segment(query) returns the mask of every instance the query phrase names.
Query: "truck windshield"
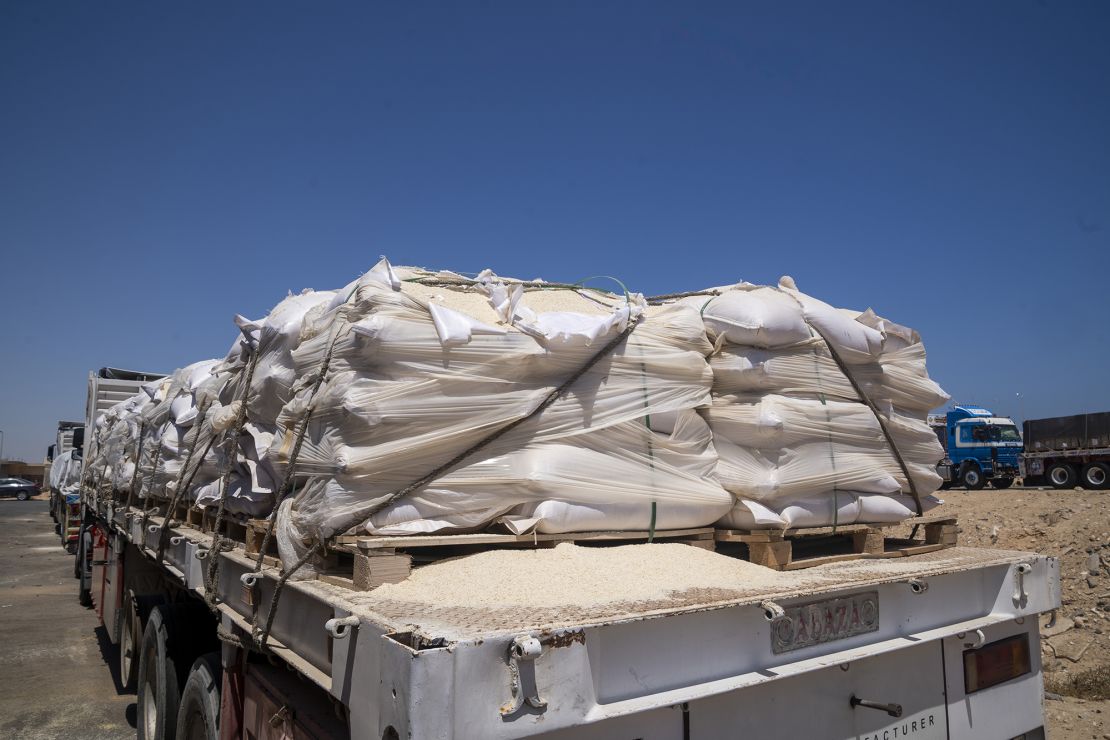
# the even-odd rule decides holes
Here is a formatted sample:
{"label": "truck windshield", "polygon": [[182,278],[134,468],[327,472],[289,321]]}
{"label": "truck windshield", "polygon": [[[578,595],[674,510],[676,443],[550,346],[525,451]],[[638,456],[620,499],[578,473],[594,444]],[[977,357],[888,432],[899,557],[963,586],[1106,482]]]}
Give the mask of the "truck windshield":
{"label": "truck windshield", "polygon": [[1020,442],[1021,440],[1020,435],[1015,426],[998,426],[993,428],[994,434],[992,434],[992,438],[1005,442]]}

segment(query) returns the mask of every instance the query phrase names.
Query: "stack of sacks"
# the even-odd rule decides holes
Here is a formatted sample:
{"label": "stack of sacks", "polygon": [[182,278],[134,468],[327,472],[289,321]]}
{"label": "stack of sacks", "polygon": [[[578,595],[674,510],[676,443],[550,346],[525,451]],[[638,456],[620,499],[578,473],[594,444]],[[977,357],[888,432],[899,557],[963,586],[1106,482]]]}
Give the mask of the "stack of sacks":
{"label": "stack of sacks", "polygon": [[[167,378],[144,385],[139,393],[112,406],[96,420],[88,458],[88,470],[97,485],[128,493],[135,478],[135,465],[140,464],[140,473],[135,494],[165,501],[173,496],[178,481],[192,476],[193,488],[181,497],[185,501],[191,500],[198,486],[215,480],[219,473],[219,451],[207,447],[218,429],[214,428],[221,408],[219,396],[227,379],[212,374],[221,363],[212,360],[196,363],[177,371]],[[193,449],[189,472],[182,471]],[[202,420],[199,412],[207,403],[208,411]],[[137,460],[141,450],[142,461]]]}
{"label": "stack of sacks", "polygon": [[[749,528],[899,520],[913,514],[905,478],[868,407],[860,401],[815,328],[828,337],[866,394],[877,403],[922,496],[938,488],[933,466],[942,454],[923,416],[948,398],[925,374],[923,349],[916,333],[868,313],[840,311],[797,291],[788,280],[777,288],[743,285],[662,306],[647,306],[642,297],[504,281],[487,271],[474,278],[393,266],[385,260],[342,290],[290,295],[261,320],[236,319],[241,335],[224,360],[199,362],[154,383],[97,419],[91,464],[121,491],[130,485],[143,428],[140,486],[158,500],[172,497],[178,480],[193,478],[182,499],[213,507],[226,486],[228,511],[253,517],[268,515],[285,475],[292,472],[296,490],[278,512],[278,543],[288,563],[312,537],[325,538],[351,528],[375,534],[460,532],[500,522],[515,531],[659,530],[712,525]],[[541,414],[523,421],[552,391],[573,378],[570,388]],[[294,471],[287,470],[297,432],[312,413]],[[389,496],[435,472],[434,479],[390,504]],[[582,368],[627,329],[631,332],[587,370]],[[246,420],[236,440],[227,435],[241,410]],[[508,432],[477,450],[474,446],[514,423]],[[195,472],[181,470],[191,451]]]}
{"label": "stack of sacks", "polygon": [[[296,469],[305,482],[278,521],[287,531],[278,541],[302,541],[306,533],[324,538],[356,524],[374,535],[469,530],[498,519],[516,531],[553,532],[649,528],[654,514],[658,529],[709,525],[732,507],[732,497],[711,477],[716,459],[708,426],[694,410],[710,402],[711,372],[704,358],[710,349],[697,311],[685,305],[648,309],[640,296],[617,297],[596,291],[524,290],[484,272],[475,282],[441,274],[464,285],[427,285],[412,281],[430,273],[392,268],[385,262],[340,292],[324,311],[310,312],[290,357],[298,382],[277,419],[277,432],[267,458],[283,474],[296,430],[308,409],[312,381],[331,347],[330,371],[312,402],[314,409]],[[631,335],[573,383],[561,399],[421,488],[377,511],[389,495],[439,468],[501,428],[523,418],[632,323]],[[270,374],[264,356],[256,373]]]}
{"label": "stack of sacks", "polygon": [[[291,399],[294,386],[298,380],[292,361],[292,351],[300,344],[305,319],[321,315],[336,297],[336,292],[307,290],[297,295],[289,295],[262,320],[252,321],[237,315],[236,321],[241,333],[223,362],[213,372],[225,379],[219,397],[219,408],[213,415],[214,430],[218,433],[231,429],[240,410],[252,348],[257,348],[258,359],[246,395],[245,422],[240,433],[234,461],[226,459],[231,453],[226,447],[217,447],[218,467],[227,471],[225,510],[231,513],[254,517],[266,516],[271,512],[281,480],[268,454],[277,429],[278,417],[286,403]],[[195,502],[201,506],[218,506],[223,481],[214,479],[196,488]]]}
{"label": "stack of sacks", "polygon": [[144,401],[139,395],[120,402],[107,409],[95,422],[87,456],[88,461],[87,470],[96,487],[124,490],[129,486],[134,469],[134,457],[138,436],[139,425],[138,410]]}
{"label": "stack of sacks", "polygon": [[[138,397],[147,396],[141,412],[146,438],[143,444],[144,472],[147,465],[153,465],[156,454],[158,464],[146,488],[155,499],[168,499],[174,496],[177,482],[192,477],[194,487],[215,480],[219,474],[216,451],[208,448],[214,434],[213,423],[220,408],[219,395],[225,379],[212,373],[220,363],[216,360],[207,360],[192,364],[147,387]],[[192,492],[186,492],[179,499],[185,501],[192,500]],[[187,460],[190,466],[188,471],[183,470]]]}
{"label": "stack of sacks", "polygon": [[78,493],[80,489],[83,459],[77,450],[71,449],[56,457],[51,464],[49,474],[49,486],[51,491],[60,494],[71,494]]}
{"label": "stack of sacks", "polygon": [[833,358],[822,336],[827,337],[861,389],[876,404],[927,509],[939,502],[930,496],[941,483],[934,466],[944,454],[924,418],[929,410],[947,401],[948,396],[925,374],[924,349],[916,332],[883,320],[871,312],[840,311],[799,291],[788,277],[777,288],[744,284],[720,290],[721,295],[683,299],[701,311],[708,335],[716,348],[710,362],[714,373],[713,404],[703,412],[712,429],[719,458],[717,478],[737,499],[737,504],[718,526],[745,528],[796,527],[898,521],[916,513],[910,486],[870,408],[863,402]]}

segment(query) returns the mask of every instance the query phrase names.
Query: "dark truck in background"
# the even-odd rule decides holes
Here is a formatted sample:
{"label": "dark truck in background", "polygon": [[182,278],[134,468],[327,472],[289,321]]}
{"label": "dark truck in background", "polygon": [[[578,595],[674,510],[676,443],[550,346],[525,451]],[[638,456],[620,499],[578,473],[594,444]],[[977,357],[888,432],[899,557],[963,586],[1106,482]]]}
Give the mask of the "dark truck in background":
{"label": "dark truck in background", "polygon": [[1024,485],[1049,485],[1058,489],[1070,489],[1078,485],[1088,489],[1103,490],[1110,488],[1110,411],[1030,420],[1023,423],[1024,450],[1018,462]]}

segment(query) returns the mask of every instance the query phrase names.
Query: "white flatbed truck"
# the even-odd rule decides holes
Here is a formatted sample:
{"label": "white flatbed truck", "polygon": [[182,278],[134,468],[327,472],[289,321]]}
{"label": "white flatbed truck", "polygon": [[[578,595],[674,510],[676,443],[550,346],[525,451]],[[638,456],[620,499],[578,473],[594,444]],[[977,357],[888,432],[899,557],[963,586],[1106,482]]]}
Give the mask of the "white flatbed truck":
{"label": "white flatbed truck", "polygon": [[[245,647],[268,613],[279,574],[273,563],[255,573],[255,560],[242,549],[214,552],[210,533],[164,519],[86,492],[93,601],[112,642],[121,644],[121,681],[138,685],[139,738],[284,738],[345,737],[376,740],[540,737],[554,739],[857,738],[872,740],[955,738],[1044,738],[1038,616],[1060,605],[1059,564],[1054,558],[1029,553],[955,547],[908,557],[831,563],[803,571],[805,578],[738,592],[701,591],[659,605],[605,605],[567,609],[400,609],[394,602],[320,581],[286,582],[263,655]],[[220,558],[215,616],[204,606],[207,558]]]}

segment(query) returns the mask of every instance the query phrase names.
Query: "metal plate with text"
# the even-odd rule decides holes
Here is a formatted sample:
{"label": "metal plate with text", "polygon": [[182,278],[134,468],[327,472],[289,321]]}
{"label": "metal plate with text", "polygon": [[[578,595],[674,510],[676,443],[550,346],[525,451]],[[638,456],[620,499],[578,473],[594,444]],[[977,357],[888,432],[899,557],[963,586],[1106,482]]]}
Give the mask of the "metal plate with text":
{"label": "metal plate with text", "polygon": [[873,591],[849,596],[784,607],[784,615],[773,620],[771,626],[772,653],[779,654],[878,630],[879,624],[879,601],[877,592]]}

